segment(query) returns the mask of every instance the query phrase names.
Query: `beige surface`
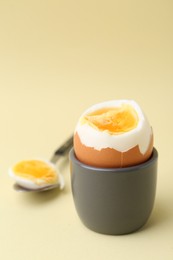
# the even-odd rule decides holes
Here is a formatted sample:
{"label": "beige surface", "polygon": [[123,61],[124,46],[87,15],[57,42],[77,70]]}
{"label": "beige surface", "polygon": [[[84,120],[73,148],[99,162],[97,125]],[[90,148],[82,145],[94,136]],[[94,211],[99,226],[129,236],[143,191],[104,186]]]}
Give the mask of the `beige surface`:
{"label": "beige surface", "polygon": [[[172,162],[173,136],[173,20],[173,4],[172,0],[146,1],[94,1],[60,0],[41,1],[37,0],[25,1],[0,0],[0,116],[1,120],[0,139],[0,259],[7,260],[88,259],[95,260],[116,259],[120,260],[133,259],[142,259],[173,260],[173,166]],[[13,181],[7,175],[8,168],[18,160],[37,157],[49,158],[54,150],[72,133],[79,116],[89,106],[101,101],[120,98],[131,98],[136,100],[144,109],[153,127],[155,135],[155,145],[159,152],[159,167],[156,203],[151,217],[148,223],[141,231],[134,234],[123,236],[107,236],[94,233],[83,226],[77,216],[72,199],[70,184],[69,166],[65,165],[62,169],[66,182],[66,186],[63,192],[54,191],[42,194],[19,194],[12,190]]]}

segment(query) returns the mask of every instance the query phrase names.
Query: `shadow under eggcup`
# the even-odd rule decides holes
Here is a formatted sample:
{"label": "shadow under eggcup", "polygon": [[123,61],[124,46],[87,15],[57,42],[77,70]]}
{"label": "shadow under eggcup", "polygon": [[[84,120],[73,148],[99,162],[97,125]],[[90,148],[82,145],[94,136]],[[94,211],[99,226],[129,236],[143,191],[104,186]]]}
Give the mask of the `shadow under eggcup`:
{"label": "shadow under eggcup", "polygon": [[123,168],[99,168],[90,166],[83,163],[78,160],[75,155],[73,147],[69,154],[71,169],[71,180],[72,192],[75,206],[79,217],[85,226],[94,231],[99,233],[113,235],[120,235],[134,232],[141,228],[146,223],[149,218],[153,208],[155,198],[157,177],[157,171],[158,151],[154,148],[151,158],[143,163],[135,166]]}

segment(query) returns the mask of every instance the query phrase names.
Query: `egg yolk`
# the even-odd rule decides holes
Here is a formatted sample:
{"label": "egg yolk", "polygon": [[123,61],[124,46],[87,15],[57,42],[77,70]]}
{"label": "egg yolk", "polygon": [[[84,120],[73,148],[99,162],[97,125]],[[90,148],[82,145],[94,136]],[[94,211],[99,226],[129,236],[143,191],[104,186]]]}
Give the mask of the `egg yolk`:
{"label": "egg yolk", "polygon": [[41,180],[47,183],[55,183],[57,180],[57,174],[55,170],[45,162],[44,162],[40,160],[30,160],[26,161],[22,161],[17,164],[13,167],[13,171],[15,175],[31,180],[35,182],[35,180]]}
{"label": "egg yolk", "polygon": [[84,119],[83,123],[87,123],[93,127],[97,128],[98,130],[103,131],[107,130],[108,131],[112,134],[121,134],[129,131],[137,127],[138,121],[139,121],[137,113],[132,106],[128,105],[123,105],[120,107],[112,107],[100,109],[93,112],[85,116]]}

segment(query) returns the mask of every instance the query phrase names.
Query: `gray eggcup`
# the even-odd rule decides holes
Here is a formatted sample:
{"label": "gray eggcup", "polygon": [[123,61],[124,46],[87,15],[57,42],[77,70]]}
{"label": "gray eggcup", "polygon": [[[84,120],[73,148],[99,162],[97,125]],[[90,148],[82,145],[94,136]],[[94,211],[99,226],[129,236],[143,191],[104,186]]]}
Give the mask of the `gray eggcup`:
{"label": "gray eggcup", "polygon": [[94,231],[99,233],[113,235],[120,235],[134,232],[141,228],[147,221],[152,211],[154,203],[156,190],[157,171],[158,151],[154,148],[151,158],[147,161],[141,164],[135,166],[123,168],[99,168],[86,165],[76,158],[73,147],[69,154],[71,170],[71,183],[74,202],[79,217],[85,226]]}

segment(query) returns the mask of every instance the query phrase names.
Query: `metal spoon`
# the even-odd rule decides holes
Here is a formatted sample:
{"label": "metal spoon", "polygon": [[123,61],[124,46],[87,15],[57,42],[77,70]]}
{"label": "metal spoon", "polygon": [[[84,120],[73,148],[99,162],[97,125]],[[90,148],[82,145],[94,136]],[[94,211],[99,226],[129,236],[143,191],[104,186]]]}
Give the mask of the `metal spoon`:
{"label": "metal spoon", "polygon": [[[50,162],[55,164],[59,159],[66,156],[71,148],[72,148],[73,144],[73,136],[72,136],[67,140],[55,151],[50,160]],[[60,180],[59,183],[55,184],[40,188],[36,189],[28,189],[21,186],[16,183],[13,186],[14,190],[18,191],[19,192],[38,192],[50,190],[56,188],[63,189],[64,185],[64,179],[62,175],[60,173],[59,176]]]}

